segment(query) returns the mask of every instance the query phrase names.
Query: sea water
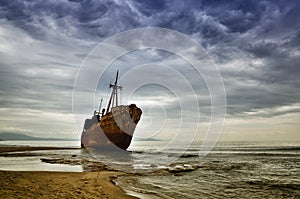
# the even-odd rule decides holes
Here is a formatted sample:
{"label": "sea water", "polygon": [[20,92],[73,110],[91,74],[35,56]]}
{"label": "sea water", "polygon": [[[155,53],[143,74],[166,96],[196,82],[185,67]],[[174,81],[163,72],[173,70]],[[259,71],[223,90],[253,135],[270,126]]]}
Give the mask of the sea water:
{"label": "sea water", "polygon": [[[27,170],[49,170],[72,171],[89,171],[98,167],[90,167],[91,164],[103,163],[110,169],[123,171],[131,174],[117,179],[116,183],[130,193],[140,193],[145,196],[150,197],[157,198],[300,198],[300,142],[224,142],[218,143],[208,155],[200,158],[199,153],[201,147],[201,143],[195,143],[187,149],[183,151],[181,147],[177,146],[167,150],[162,150],[166,143],[165,141],[140,141],[133,143],[129,149],[130,152],[119,153],[113,152],[96,152],[92,150],[82,150],[78,149],[70,150],[56,150],[24,152],[13,153],[16,157],[6,156],[0,156],[0,170]],[[66,143],[54,141],[49,141],[46,146],[71,147],[79,147],[78,143]],[[60,159],[69,159],[63,164],[51,164],[42,162],[41,158]],[[37,146],[44,146],[44,143],[38,143],[38,141],[29,144],[22,140],[22,145]],[[19,141],[14,141],[13,145],[20,145]]]}
{"label": "sea water", "polygon": [[17,152],[12,152],[4,153],[0,154],[0,170],[15,171],[63,171],[78,172],[82,172],[83,170],[81,165],[56,164],[47,164],[41,161],[42,158],[52,157],[55,158],[61,157],[67,155],[80,155],[81,153],[78,149],[80,145],[80,141],[48,141],[42,140],[44,141],[36,140],[9,140],[5,141],[0,141],[0,146],[15,146],[46,147],[67,147],[74,148],[74,150],[47,150],[39,151]]}
{"label": "sea water", "polygon": [[[152,193],[153,196],[158,196],[164,198],[300,198],[300,147],[299,142],[235,142],[224,142],[217,144],[211,152],[205,158],[201,158],[197,155],[200,148],[198,144],[193,146],[185,153],[188,154],[180,157],[172,163],[173,167],[185,165],[193,165],[198,164],[198,168],[189,172],[184,171],[183,166],[181,171],[172,175],[158,174],[139,176],[128,178],[124,178],[119,183],[131,190],[142,193]],[[170,156],[170,154],[162,154],[162,156]]]}

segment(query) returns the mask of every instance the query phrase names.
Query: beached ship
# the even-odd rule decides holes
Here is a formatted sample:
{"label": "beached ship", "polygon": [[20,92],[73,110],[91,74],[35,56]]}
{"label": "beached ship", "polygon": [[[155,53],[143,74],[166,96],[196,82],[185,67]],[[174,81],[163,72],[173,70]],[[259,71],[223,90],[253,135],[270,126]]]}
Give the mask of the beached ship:
{"label": "beached ship", "polygon": [[108,148],[108,149],[117,147],[126,150],[129,146],[131,142],[135,128],[140,119],[142,113],[141,109],[134,104],[126,105],[118,105],[118,89],[122,89],[118,84],[118,75],[119,71],[117,71],[115,82],[114,84],[109,84],[109,87],[113,89],[107,106],[106,110],[104,109],[100,112],[102,104],[102,99],[100,103],[99,111],[94,111],[94,116],[90,119],[86,119],[85,122],[81,138],[81,147],[86,148],[93,148],[97,149]]}

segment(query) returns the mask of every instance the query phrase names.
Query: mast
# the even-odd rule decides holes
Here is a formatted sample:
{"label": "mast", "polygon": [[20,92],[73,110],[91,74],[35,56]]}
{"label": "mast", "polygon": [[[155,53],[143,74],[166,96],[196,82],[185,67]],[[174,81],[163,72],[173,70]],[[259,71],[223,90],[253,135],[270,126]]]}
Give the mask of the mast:
{"label": "mast", "polygon": [[117,70],[117,72],[115,82],[114,84],[110,84],[109,87],[112,88],[113,88],[110,98],[106,112],[107,114],[110,110],[110,108],[114,106],[115,103],[115,106],[118,106],[118,94],[117,90],[123,88],[120,86],[118,86],[118,78],[119,70]]}

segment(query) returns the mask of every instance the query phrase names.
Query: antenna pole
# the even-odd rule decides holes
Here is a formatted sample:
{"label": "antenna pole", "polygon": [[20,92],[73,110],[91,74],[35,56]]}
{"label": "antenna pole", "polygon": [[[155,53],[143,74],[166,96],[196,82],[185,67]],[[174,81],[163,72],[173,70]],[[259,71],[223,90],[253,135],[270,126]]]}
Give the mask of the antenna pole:
{"label": "antenna pole", "polygon": [[99,115],[102,107],[103,98],[101,98],[99,108]]}

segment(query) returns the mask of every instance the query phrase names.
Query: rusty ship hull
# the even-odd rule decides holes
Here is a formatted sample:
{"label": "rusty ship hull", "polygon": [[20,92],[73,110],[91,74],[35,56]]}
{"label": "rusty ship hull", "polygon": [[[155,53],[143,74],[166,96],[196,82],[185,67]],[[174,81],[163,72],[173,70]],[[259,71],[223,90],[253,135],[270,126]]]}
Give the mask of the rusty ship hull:
{"label": "rusty ship hull", "polygon": [[132,104],[128,106],[118,106],[111,108],[111,111],[107,113],[100,118],[99,115],[94,115],[92,119],[86,119],[81,139],[81,146],[85,148],[104,149],[111,149],[116,147],[125,150],[128,148],[131,142],[135,128],[140,119],[142,112],[135,104]]}

